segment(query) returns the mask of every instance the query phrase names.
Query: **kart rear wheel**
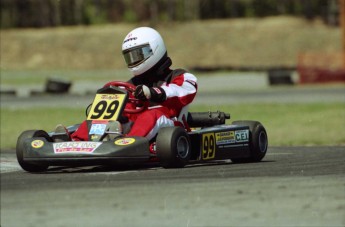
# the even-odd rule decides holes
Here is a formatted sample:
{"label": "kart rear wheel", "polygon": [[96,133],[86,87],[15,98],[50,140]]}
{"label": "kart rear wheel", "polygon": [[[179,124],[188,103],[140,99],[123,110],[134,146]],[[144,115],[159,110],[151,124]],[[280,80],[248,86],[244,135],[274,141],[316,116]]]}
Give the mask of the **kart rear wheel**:
{"label": "kart rear wheel", "polygon": [[16,148],[16,154],[19,165],[26,171],[31,172],[41,172],[47,170],[49,166],[47,165],[41,165],[29,163],[25,162],[23,158],[24,146],[24,141],[27,139],[37,137],[43,137],[49,141],[52,142],[52,140],[48,134],[48,133],[42,130],[27,130],[22,133],[18,138]]}
{"label": "kart rear wheel", "polygon": [[181,127],[166,127],[161,129],[160,129],[157,136],[156,143],[157,157],[164,168],[181,168],[185,166],[188,162],[190,158],[191,154],[191,145],[189,137],[186,131]]}
{"label": "kart rear wheel", "polygon": [[258,162],[262,160],[266,154],[268,146],[268,140],[267,133],[264,127],[260,122],[254,121],[235,121],[231,124],[236,125],[245,126],[249,126],[250,132],[250,141],[249,139],[250,145],[249,144],[250,150],[250,156],[247,158],[235,158],[230,160],[235,163],[257,162]]}

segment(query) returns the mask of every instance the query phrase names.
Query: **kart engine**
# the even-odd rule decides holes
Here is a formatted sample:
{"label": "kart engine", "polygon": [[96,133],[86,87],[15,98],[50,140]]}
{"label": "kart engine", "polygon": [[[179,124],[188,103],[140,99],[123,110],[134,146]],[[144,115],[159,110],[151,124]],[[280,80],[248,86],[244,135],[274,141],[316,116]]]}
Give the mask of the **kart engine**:
{"label": "kart engine", "polygon": [[225,124],[226,119],[230,119],[230,114],[225,113],[220,111],[212,112],[208,111],[210,112],[190,112],[188,113],[187,122],[190,127],[209,127],[211,126]]}

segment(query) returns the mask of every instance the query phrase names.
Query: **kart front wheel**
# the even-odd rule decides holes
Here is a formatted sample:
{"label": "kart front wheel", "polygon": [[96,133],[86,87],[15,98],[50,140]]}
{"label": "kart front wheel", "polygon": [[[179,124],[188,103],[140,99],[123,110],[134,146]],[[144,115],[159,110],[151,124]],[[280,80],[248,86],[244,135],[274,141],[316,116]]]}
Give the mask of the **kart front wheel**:
{"label": "kart front wheel", "polygon": [[245,126],[249,126],[250,134],[249,142],[251,143],[249,144],[250,150],[250,156],[246,158],[242,158],[230,159],[235,163],[256,162],[258,162],[262,160],[266,154],[268,146],[268,142],[267,133],[264,127],[260,122],[254,121],[235,121],[231,124],[236,125]]}
{"label": "kart front wheel", "polygon": [[183,128],[179,127],[167,127],[160,129],[157,136],[156,143],[157,157],[164,168],[181,168],[185,166],[188,162],[190,158],[191,154],[191,145],[189,137],[187,133]]}
{"label": "kart front wheel", "polygon": [[16,148],[16,154],[19,165],[26,171],[31,172],[41,172],[47,170],[49,166],[48,165],[34,164],[24,161],[23,154],[25,149],[24,146],[24,141],[31,138],[38,137],[43,137],[47,139],[48,141],[52,141],[49,135],[45,131],[41,130],[27,130],[22,133],[18,138]]}

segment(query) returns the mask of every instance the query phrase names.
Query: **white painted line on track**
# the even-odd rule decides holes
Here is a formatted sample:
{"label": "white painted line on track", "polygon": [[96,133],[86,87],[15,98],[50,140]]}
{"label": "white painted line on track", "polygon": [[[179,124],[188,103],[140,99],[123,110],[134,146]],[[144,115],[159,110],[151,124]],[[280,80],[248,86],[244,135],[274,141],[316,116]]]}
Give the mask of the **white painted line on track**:
{"label": "white painted line on track", "polygon": [[268,156],[275,155],[273,156],[280,155],[291,155],[294,153],[268,153],[270,152],[266,153],[266,156]]}
{"label": "white painted line on track", "polygon": [[1,157],[0,160],[0,171],[1,175],[3,173],[14,172],[22,170],[22,169],[19,164],[15,155],[8,153],[2,153],[0,152]]}
{"label": "white painted line on track", "polygon": [[138,171],[105,171],[103,172],[92,172],[86,173],[84,174],[91,175],[116,175],[129,173],[140,172]]}
{"label": "white painted line on track", "polygon": [[4,173],[20,171],[21,169],[21,168],[17,162],[8,161],[4,161],[2,160],[0,164],[0,173]]}

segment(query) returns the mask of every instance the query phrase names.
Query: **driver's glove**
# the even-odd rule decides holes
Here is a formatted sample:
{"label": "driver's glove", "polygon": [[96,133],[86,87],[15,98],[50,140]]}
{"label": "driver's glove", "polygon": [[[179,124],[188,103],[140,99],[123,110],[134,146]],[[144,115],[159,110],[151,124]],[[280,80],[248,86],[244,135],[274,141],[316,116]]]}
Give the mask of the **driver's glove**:
{"label": "driver's glove", "polygon": [[134,95],[137,99],[145,101],[150,99],[151,97],[151,93],[149,88],[145,85],[138,85],[135,90],[134,93]]}
{"label": "driver's glove", "polygon": [[135,90],[134,93],[134,95],[137,99],[142,100],[144,101],[149,100],[156,102],[162,102],[166,100],[166,94],[164,90],[162,88],[158,87],[152,87],[150,88],[145,85],[138,85]]}

